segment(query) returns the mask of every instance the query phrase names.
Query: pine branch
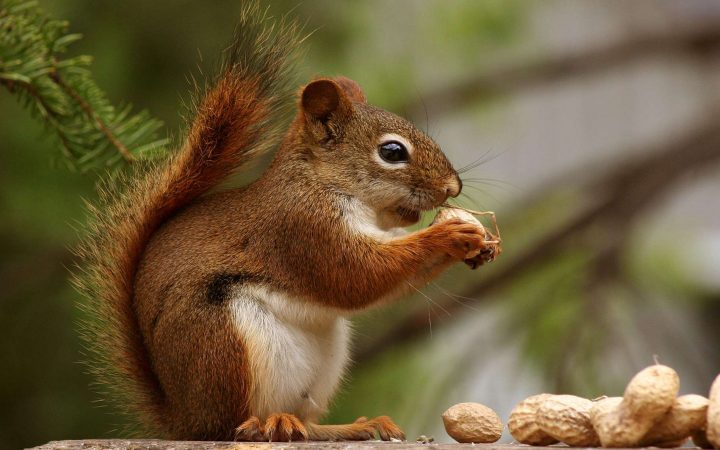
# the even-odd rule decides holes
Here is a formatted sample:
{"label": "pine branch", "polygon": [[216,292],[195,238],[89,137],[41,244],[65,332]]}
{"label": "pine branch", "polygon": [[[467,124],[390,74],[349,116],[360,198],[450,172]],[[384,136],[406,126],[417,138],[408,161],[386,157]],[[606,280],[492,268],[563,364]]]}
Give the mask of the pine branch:
{"label": "pine branch", "polygon": [[69,95],[77,102],[88,117],[93,120],[98,128],[106,137],[118,150],[125,159],[129,162],[134,161],[134,157],[126,147],[117,138],[93,109],[74,89],[62,80],[61,76],[56,72],[51,73],[51,78]]}
{"label": "pine branch", "polygon": [[47,129],[57,138],[68,166],[81,171],[102,168],[118,168],[140,159],[148,159],[165,154],[168,140],[157,137],[163,122],[151,117],[147,111],[131,114],[131,106],[114,107],[93,80],[89,67],[93,58],[85,55],[63,58],[69,45],[81,39],[81,34],[68,34],[68,22],[50,18],[40,9],[36,1],[18,0],[4,0],[0,8],[0,84],[18,98],[20,102],[45,124]]}

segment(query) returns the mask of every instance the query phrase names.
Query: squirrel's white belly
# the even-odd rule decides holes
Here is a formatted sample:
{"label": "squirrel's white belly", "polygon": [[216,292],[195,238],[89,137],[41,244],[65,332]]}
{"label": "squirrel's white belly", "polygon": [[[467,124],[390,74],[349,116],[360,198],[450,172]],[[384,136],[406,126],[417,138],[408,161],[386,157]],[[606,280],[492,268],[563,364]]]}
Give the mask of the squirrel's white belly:
{"label": "squirrel's white belly", "polygon": [[293,413],[303,420],[316,421],[326,412],[328,404],[339,384],[348,361],[349,323],[337,310],[310,304],[287,294],[258,285],[242,285],[235,289],[230,305],[234,322],[245,344],[252,378],[251,414],[263,420],[272,413]]}

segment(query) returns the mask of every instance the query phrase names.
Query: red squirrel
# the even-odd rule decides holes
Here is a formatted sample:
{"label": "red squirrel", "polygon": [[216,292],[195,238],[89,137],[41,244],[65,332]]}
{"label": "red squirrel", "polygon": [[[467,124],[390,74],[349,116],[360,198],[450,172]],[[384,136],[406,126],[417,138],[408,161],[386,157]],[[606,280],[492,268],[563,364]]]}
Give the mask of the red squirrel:
{"label": "red squirrel", "polygon": [[[354,313],[397,298],[429,282],[451,264],[484,247],[484,232],[475,224],[452,220],[409,233],[404,228],[419,221],[421,212],[434,209],[461,192],[462,184],[457,172],[435,142],[404,119],[368,104],[361,88],[349,78],[316,78],[299,91],[295,116],[283,137],[278,130],[291,93],[287,80],[300,39],[294,24],[273,24],[256,5],[245,10],[233,44],[213,84],[202,93],[182,148],[165,160],[134,172],[117,187],[108,187],[99,206],[94,207],[89,237],[81,248],[84,271],[75,281],[89,300],[85,337],[97,360],[92,367],[112,393],[156,437],[186,440],[239,440],[256,441],[331,440],[403,439],[403,431],[386,416],[340,425],[319,425],[348,365],[349,317]],[[275,145],[274,161],[259,179],[241,188],[218,190],[220,183]]]}

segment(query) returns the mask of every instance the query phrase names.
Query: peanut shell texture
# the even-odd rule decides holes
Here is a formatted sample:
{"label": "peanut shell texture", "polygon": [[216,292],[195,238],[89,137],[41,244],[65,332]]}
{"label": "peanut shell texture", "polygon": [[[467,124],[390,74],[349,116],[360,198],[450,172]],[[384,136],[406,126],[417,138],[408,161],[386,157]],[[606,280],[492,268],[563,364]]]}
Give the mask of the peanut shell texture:
{"label": "peanut shell texture", "polygon": [[662,365],[654,365],[644,369],[634,376],[628,385],[622,398],[614,397],[608,398],[594,402],[590,415],[593,426],[599,437],[603,447],[636,447],[640,445],[642,439],[659,420],[668,412],[675,402],[679,388],[679,378],[677,374],[672,368]]}
{"label": "peanut shell texture", "polygon": [[587,399],[571,395],[552,395],[541,404],[537,411],[536,420],[541,430],[556,439],[570,446],[579,447],[594,447],[599,446],[600,442],[590,420],[590,410],[594,403]]}
{"label": "peanut shell texture", "polygon": [[707,417],[706,433],[707,439],[716,449],[720,449],[720,375],[718,375],[713,382],[710,390]]}
{"label": "peanut shell texture", "polygon": [[[432,223],[442,223],[451,220],[456,219],[477,225],[482,231],[486,240],[488,236],[487,231],[480,221],[472,214],[464,210],[456,208],[443,208],[439,210]],[[478,249],[467,253],[466,258],[471,259],[478,255],[482,249]]]}
{"label": "peanut shell texture", "polygon": [[508,422],[508,429],[513,438],[520,443],[535,446],[544,446],[554,444],[559,441],[542,430],[537,423],[536,418],[536,414],[538,409],[543,402],[553,395],[544,393],[529,397],[517,404],[511,412]]}
{"label": "peanut shell texture", "polygon": [[442,414],[442,417],[446,431],[452,438],[461,443],[493,443],[500,439],[502,433],[503,425],[498,415],[490,408],[484,405],[477,403],[460,403],[451,407]]}
{"label": "peanut shell texture", "polygon": [[[485,245],[480,248],[468,251],[464,260],[465,264],[474,269],[486,263],[494,261],[502,252],[501,240],[499,236],[499,230],[495,221],[494,213],[490,212],[471,211],[460,208],[450,207],[445,207],[439,210],[431,224],[442,223],[451,220],[458,220],[476,225],[482,234]],[[490,215],[492,218],[496,235],[490,231],[476,218],[474,214]]]}
{"label": "peanut shell texture", "polygon": [[673,405],[670,409],[648,432],[639,443],[643,446],[652,446],[674,441],[685,440],[697,431],[705,429],[707,412],[709,401],[703,396],[691,394],[677,397]]}

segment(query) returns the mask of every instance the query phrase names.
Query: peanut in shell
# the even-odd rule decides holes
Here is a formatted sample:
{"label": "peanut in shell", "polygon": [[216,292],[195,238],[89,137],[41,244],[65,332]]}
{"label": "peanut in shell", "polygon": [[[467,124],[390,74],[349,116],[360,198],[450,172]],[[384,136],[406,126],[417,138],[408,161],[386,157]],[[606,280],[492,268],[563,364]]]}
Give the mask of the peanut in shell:
{"label": "peanut in shell", "polygon": [[[468,251],[464,259],[465,264],[474,269],[486,263],[493,261],[502,251],[501,241],[494,213],[490,211],[477,211],[467,210],[463,208],[446,206],[438,211],[431,225],[444,222],[451,220],[458,220],[476,225],[482,234],[484,242],[482,247],[474,250]],[[490,216],[494,227],[495,234],[483,226],[483,224],[476,218],[474,214]]]}
{"label": "peanut in shell", "polygon": [[[608,397],[594,402],[590,412],[590,419],[603,447],[609,447],[616,446],[621,447],[624,445],[613,445],[616,441],[627,442],[633,439],[639,440],[643,435],[631,432],[630,436],[626,436],[625,429],[632,427],[633,423],[627,423],[618,417],[617,412],[623,401],[623,397]],[[631,447],[633,444],[628,444],[624,447]]]}
{"label": "peanut in shell", "polygon": [[595,402],[590,413],[592,423],[599,437],[603,447],[636,447],[650,430],[670,409],[673,405],[679,389],[679,378],[677,374],[672,368],[662,365],[654,365],[644,369],[634,376],[626,388],[623,398],[614,397],[608,398]]}
{"label": "peanut in shell", "polygon": [[715,379],[711,387],[709,397],[709,402],[707,414],[707,420],[706,431],[707,439],[716,449],[720,449],[720,374]]}
{"label": "peanut in shell", "polygon": [[675,370],[665,365],[655,364],[644,369],[634,376],[626,388],[623,398],[623,406],[631,415],[658,417],[667,412],[672,406],[679,390],[679,377]]}
{"label": "peanut in shell", "polygon": [[490,408],[484,405],[477,403],[460,403],[451,407],[443,413],[442,417],[446,431],[452,438],[461,443],[493,443],[500,439],[502,433],[503,425],[498,415]]}
{"label": "peanut in shell", "polygon": [[538,446],[544,446],[554,444],[559,441],[541,430],[537,423],[536,418],[537,411],[541,404],[553,395],[544,393],[529,397],[516,405],[509,416],[508,425],[508,430],[515,440],[523,444]]}
{"label": "peanut in shell", "polygon": [[684,441],[693,433],[704,428],[706,423],[706,418],[709,401],[703,396],[691,394],[677,397],[669,411],[650,429],[640,442],[640,446],[661,446],[661,444],[680,440]]}
{"label": "peanut in shell", "polygon": [[600,442],[590,420],[590,412],[593,402],[583,398],[571,395],[552,395],[541,404],[536,415],[536,421],[541,430],[550,436],[571,446],[578,447],[592,447],[599,446]]}
{"label": "peanut in shell", "polygon": [[[441,208],[438,212],[432,223],[440,223],[455,219],[461,220],[465,222],[477,225],[481,229],[486,240],[488,236],[488,232],[480,221],[470,213],[464,210],[457,208]],[[480,253],[482,249],[478,249],[473,251],[468,252],[465,259],[471,259],[475,257]]]}

